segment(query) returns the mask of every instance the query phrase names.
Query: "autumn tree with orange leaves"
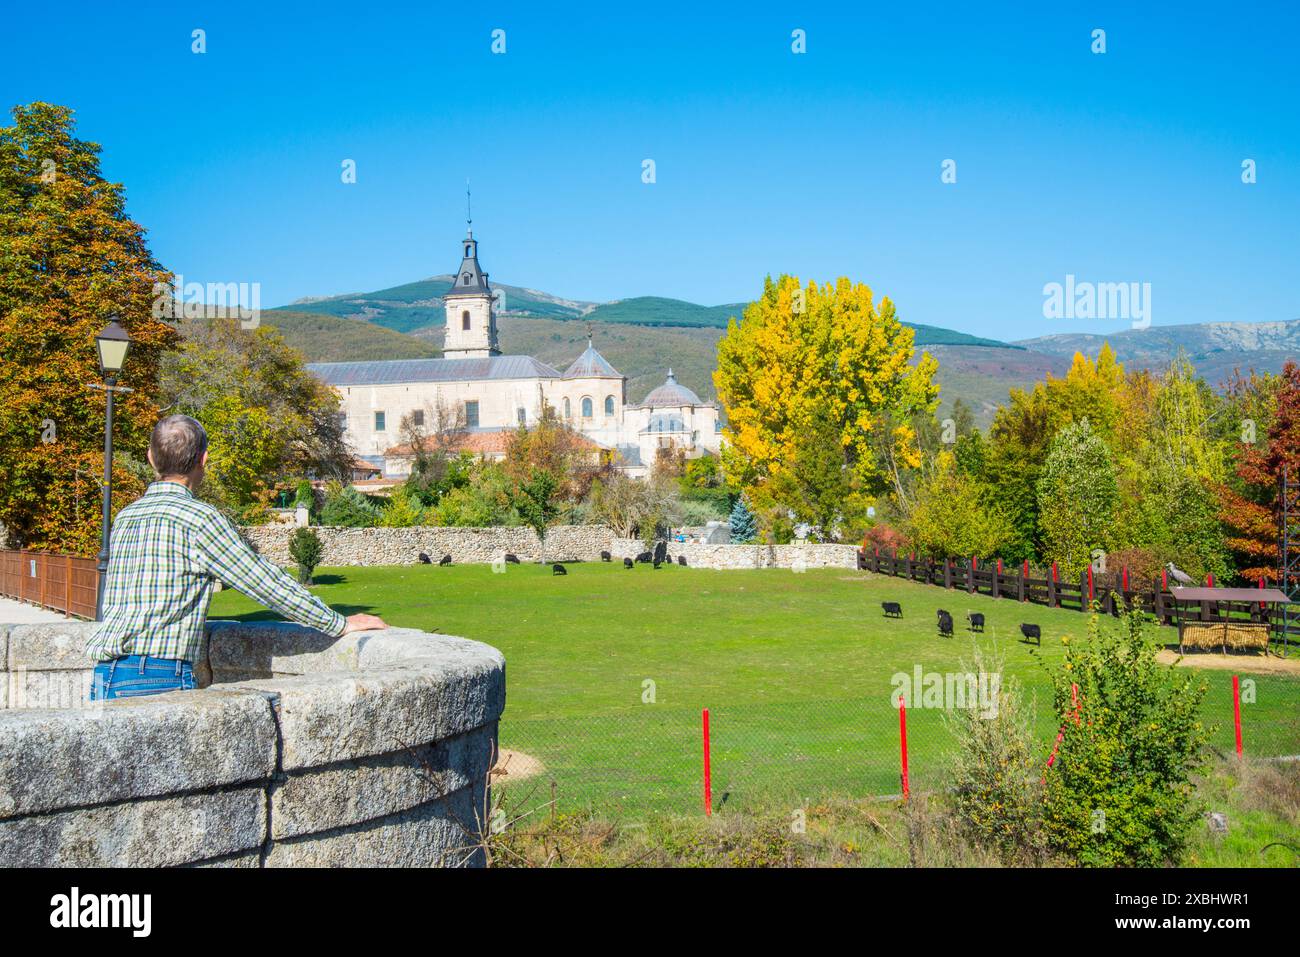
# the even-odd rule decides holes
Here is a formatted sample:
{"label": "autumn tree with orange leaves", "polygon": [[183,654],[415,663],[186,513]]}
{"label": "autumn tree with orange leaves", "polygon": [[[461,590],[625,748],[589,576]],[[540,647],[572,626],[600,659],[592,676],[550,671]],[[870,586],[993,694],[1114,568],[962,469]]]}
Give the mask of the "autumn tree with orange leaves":
{"label": "autumn tree with orange leaves", "polygon": [[1221,491],[1221,519],[1230,532],[1226,543],[1242,557],[1240,574],[1248,580],[1260,577],[1275,583],[1278,577],[1280,523],[1279,508],[1280,479],[1285,464],[1292,482],[1300,482],[1300,367],[1288,360],[1277,382],[1271,409],[1271,420],[1262,441],[1244,442],[1238,447],[1236,475],[1241,485],[1241,490],[1226,488]]}
{"label": "autumn tree with orange leaves", "polygon": [[143,461],[149,433],[158,416],[158,372],[161,353],[175,341],[175,331],[153,313],[155,283],[169,285],[172,277],[154,258],[145,241],[145,230],[127,215],[123,185],[106,181],[100,172],[99,145],[75,138],[72,110],[39,101],[13,110],[13,125],[0,128],[0,411],[0,520],[16,545],[94,555],[100,534],[99,478],[102,474],[105,392],[85,387],[101,381],[94,337],[114,316],[133,339],[119,384],[134,389],[115,400],[115,506],[120,507],[143,491]]}

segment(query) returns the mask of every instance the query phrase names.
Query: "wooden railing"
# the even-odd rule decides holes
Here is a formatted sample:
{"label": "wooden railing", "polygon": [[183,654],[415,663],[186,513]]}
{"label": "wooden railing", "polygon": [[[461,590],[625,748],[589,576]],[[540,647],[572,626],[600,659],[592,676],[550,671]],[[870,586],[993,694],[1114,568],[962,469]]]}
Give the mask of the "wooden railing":
{"label": "wooden railing", "polygon": [[88,619],[95,619],[98,584],[98,573],[95,559],[45,552],[20,550],[0,550],[0,595],[37,604],[45,608]]}
{"label": "wooden railing", "polygon": [[998,563],[973,559],[939,560],[916,555],[889,553],[869,547],[859,550],[859,568],[915,581],[997,598],[1007,598],[1087,613],[1096,600],[1102,613],[1118,615],[1138,604],[1162,623],[1177,626],[1181,621],[1212,622],[1267,622],[1274,641],[1291,646],[1300,645],[1300,626],[1294,613],[1288,621],[1280,606],[1244,601],[1199,601],[1179,600],[1156,578],[1149,589],[1115,588],[1099,582],[1085,569],[1078,582],[1059,581],[1051,569],[1038,570],[1038,577],[1023,565],[1005,569]]}

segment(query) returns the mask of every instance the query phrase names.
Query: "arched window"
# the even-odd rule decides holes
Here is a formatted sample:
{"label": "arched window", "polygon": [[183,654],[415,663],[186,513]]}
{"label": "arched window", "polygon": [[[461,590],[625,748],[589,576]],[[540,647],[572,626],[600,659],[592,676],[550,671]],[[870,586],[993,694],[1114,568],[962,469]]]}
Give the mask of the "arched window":
{"label": "arched window", "polygon": [[472,245],[467,244],[465,248],[465,257],[468,258],[472,255]]}
{"label": "arched window", "polygon": [[571,418],[571,408],[570,399],[566,397],[564,400],[564,418]]}
{"label": "arched window", "polygon": [[469,285],[471,277],[469,272],[463,274],[463,285]]}
{"label": "arched window", "polygon": [[606,397],[604,405],[605,415],[608,416],[613,416],[615,413],[614,397],[611,395]]}
{"label": "arched window", "polygon": [[593,403],[591,397],[584,397],[581,401],[581,413],[583,418],[592,418],[593,414]]}
{"label": "arched window", "polygon": [[471,326],[471,313],[466,309],[462,314],[462,330],[470,330]]}

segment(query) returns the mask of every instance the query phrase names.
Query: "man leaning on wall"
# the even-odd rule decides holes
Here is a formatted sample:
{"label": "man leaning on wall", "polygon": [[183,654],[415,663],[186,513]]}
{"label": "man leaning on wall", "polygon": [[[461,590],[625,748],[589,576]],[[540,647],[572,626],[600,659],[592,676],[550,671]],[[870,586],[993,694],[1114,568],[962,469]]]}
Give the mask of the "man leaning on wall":
{"label": "man leaning on wall", "polygon": [[204,478],[208,439],[201,424],[188,416],[174,414],[158,422],[151,435],[147,458],[158,477],[140,498],[121,510],[112,527],[109,564],[105,583],[103,619],[87,642],[87,653],[96,662],[90,695],[92,701],[194,689],[193,665],[202,652],[207,611],[216,580],[220,580],[292,620],[336,638],[349,633],[388,627],[379,617],[361,613],[346,618],[330,608],[272,562],[255,553],[224,514],[194,496]]}

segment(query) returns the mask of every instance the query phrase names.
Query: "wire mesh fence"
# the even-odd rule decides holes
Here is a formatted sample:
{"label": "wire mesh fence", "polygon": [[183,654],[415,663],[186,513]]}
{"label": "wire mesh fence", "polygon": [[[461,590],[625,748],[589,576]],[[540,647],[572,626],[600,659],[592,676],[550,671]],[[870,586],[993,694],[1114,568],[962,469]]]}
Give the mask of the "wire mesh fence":
{"label": "wire mesh fence", "polygon": [[[743,813],[800,807],[832,797],[863,798],[901,796],[902,744],[899,709],[888,696],[777,701],[756,700],[708,702],[708,747],[706,751],[703,708],[649,704],[587,718],[501,718],[500,737],[506,771],[493,779],[516,805],[554,806],[556,812],[586,811],[611,820],[637,821],[660,815],[703,814],[707,803],[713,813]],[[1300,708],[1295,707],[1295,681],[1284,676],[1252,675],[1242,681],[1241,721],[1244,753],[1260,758],[1300,754]],[[911,790],[940,790],[950,786],[957,743],[951,711],[914,702],[906,711],[908,777]],[[1235,750],[1234,708],[1230,693],[1217,686],[1205,699],[1201,712],[1211,747],[1225,756]],[[1050,702],[1039,692],[1026,702],[1045,765],[1058,730]],[[1259,710],[1258,701],[1291,702],[1291,708]],[[705,753],[708,757],[709,794],[706,800]]]}

